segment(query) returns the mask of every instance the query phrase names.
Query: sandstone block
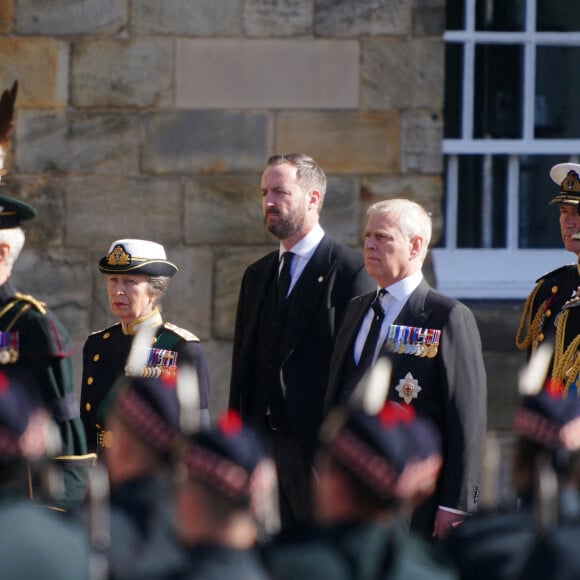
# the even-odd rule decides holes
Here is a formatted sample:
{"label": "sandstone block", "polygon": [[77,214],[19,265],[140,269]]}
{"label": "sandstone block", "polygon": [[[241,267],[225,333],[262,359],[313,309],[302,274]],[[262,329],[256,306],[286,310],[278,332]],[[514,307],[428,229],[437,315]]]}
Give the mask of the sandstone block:
{"label": "sandstone block", "polygon": [[214,269],[215,267],[214,306],[213,337],[222,340],[233,340],[237,305],[241,283],[244,271],[249,265],[268,253],[278,248],[277,243],[270,246],[256,247],[249,246],[236,248],[227,248],[216,251]]}
{"label": "sandstone block", "polygon": [[443,105],[444,67],[444,46],[441,40],[409,39],[374,39],[361,42],[361,105],[364,109],[379,110],[420,108],[441,109]]}
{"label": "sandstone block", "polygon": [[161,107],[172,103],[173,59],[173,50],[170,40],[149,39],[126,41],[87,41],[73,44],[71,72],[71,101],[75,107]]}
{"label": "sandstone block", "polygon": [[210,416],[214,419],[219,418],[220,413],[228,408],[230,378],[231,374],[232,342],[211,340],[203,345],[208,362],[211,388],[210,391]]}
{"label": "sandstone block", "polygon": [[14,0],[4,0],[0,5],[0,35],[7,35],[12,32],[13,28],[14,8]]}
{"label": "sandstone block", "polygon": [[401,121],[402,165],[403,173],[434,173],[441,174],[443,170],[443,157],[441,149],[441,143],[443,136],[443,121],[440,112],[424,111],[410,111],[403,113]]}
{"label": "sandstone block", "polygon": [[417,0],[413,12],[413,23],[412,27],[414,36],[441,36],[445,30],[446,20],[445,5],[446,7],[446,0]]}
{"label": "sandstone block", "polygon": [[122,238],[135,238],[156,240],[165,245],[178,244],[181,240],[181,227],[182,203],[179,183],[173,180],[148,178],[142,179],[111,177],[105,180],[97,177],[71,178],[63,180],[62,185],[65,197],[67,227],[66,234],[66,243],[69,247],[97,249],[98,253],[95,263],[104,255],[113,241]]}
{"label": "sandstone block", "polygon": [[401,198],[410,199],[419,203],[432,214],[433,231],[431,245],[435,244],[443,234],[444,220],[443,209],[441,203],[441,197],[443,189],[443,182],[441,176],[399,176],[383,177],[365,177],[362,182],[361,193],[361,227],[363,231],[367,221],[366,211],[370,205],[384,199]]}
{"label": "sandstone block", "polygon": [[0,85],[2,89],[11,87],[15,80],[19,80],[19,86],[17,102],[17,109],[32,108],[63,108],[67,106],[68,60],[69,56],[67,43],[44,38],[0,38]]}
{"label": "sandstone block", "polygon": [[262,198],[259,190],[261,174],[232,174],[224,176],[204,176],[186,181],[185,187],[185,238],[187,243],[224,245],[251,244],[267,244],[273,239],[263,225],[262,208]]}
{"label": "sandstone block", "polygon": [[216,111],[183,111],[167,113],[155,113],[145,116],[144,123],[145,142],[143,148],[143,166],[145,171],[152,173],[223,173],[231,171],[261,171],[264,163],[269,155],[268,133],[269,129],[269,116],[265,113],[256,112]]}
{"label": "sandstone block", "polygon": [[126,28],[128,16],[127,0],[49,0],[27,0],[18,2],[16,17],[16,33],[24,35],[68,36],[87,34],[113,35]]}
{"label": "sandstone block", "polygon": [[283,111],[277,115],[276,150],[285,152],[300,151],[310,154],[320,163],[327,173],[344,174],[391,174],[399,172],[399,118],[395,112],[354,112],[350,111],[330,112],[305,112]]}
{"label": "sandstone block", "polygon": [[68,113],[64,111],[49,112],[33,111],[20,111],[17,117],[16,128],[17,144],[16,161],[19,171],[40,172],[51,170],[74,173],[123,174],[134,174],[138,173],[139,137],[138,119],[135,115],[118,113]]}
{"label": "sandstone block", "polygon": [[314,31],[316,36],[362,36],[389,35],[406,35],[411,31],[412,0],[316,0],[314,11]]}
{"label": "sandstone block", "polygon": [[179,270],[172,279],[167,292],[162,301],[165,319],[189,330],[195,334],[203,341],[208,340],[211,335],[211,325],[213,273],[213,255],[210,247],[196,247],[164,244],[168,258],[178,266]]}
{"label": "sandstone block", "polygon": [[326,194],[320,220],[322,226],[328,234],[346,245],[361,246],[361,234],[356,219],[352,218],[360,213],[358,179],[347,177],[329,177]]}
{"label": "sandstone block", "polygon": [[285,37],[312,35],[314,0],[246,0],[243,13],[244,31],[249,37]]}
{"label": "sandstone block", "polygon": [[359,78],[359,55],[357,42],[348,40],[330,40],[208,39],[185,39],[177,41],[176,58],[176,104],[178,108],[202,109],[229,108],[291,108],[295,109],[312,108],[336,109],[341,108],[356,108],[358,104]]}
{"label": "sandstone block", "polygon": [[197,0],[193,2],[189,0],[165,0],[161,2],[157,0],[132,0],[131,5],[131,29],[134,34],[161,34],[185,36],[226,36],[237,35],[240,31],[241,13],[240,0]]}

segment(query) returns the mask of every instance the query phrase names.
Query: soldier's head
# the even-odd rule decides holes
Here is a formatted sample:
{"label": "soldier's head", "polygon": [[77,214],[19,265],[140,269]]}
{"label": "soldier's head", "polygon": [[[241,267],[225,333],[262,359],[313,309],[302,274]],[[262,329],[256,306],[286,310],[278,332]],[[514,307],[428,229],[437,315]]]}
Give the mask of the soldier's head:
{"label": "soldier's head", "polygon": [[122,239],[112,243],[107,254],[99,260],[99,270],[107,276],[107,292],[112,313],[126,324],[150,314],[159,304],[168,287],[170,279],[178,270],[177,266],[167,259],[164,247],[160,244],[151,241],[135,239]]}
{"label": "soldier's head", "polygon": [[[559,191],[549,203],[558,205],[560,217],[559,217],[561,236],[565,249],[580,255],[580,215],[578,211],[580,203],[580,165],[575,163],[561,163],[552,167],[550,171],[550,176],[555,183],[559,186]],[[578,234],[578,238],[574,237]]]}
{"label": "soldier's head", "polygon": [[524,397],[521,403],[515,411],[513,421],[513,431],[517,436],[513,466],[513,476],[514,488],[519,495],[525,495],[533,492],[537,482],[538,470],[543,465],[549,466],[565,485],[580,489],[580,399],[574,397],[562,399],[560,386],[548,381],[545,388],[537,394]]}
{"label": "soldier's head", "polygon": [[329,415],[321,430],[321,444],[316,459],[317,478],[313,483],[314,488],[316,517],[320,523],[331,524],[343,521],[384,519],[395,515],[400,507],[408,502],[419,502],[432,492],[433,484],[440,466],[440,454],[437,443],[438,437],[432,438],[431,448],[419,445],[420,433],[424,434],[411,407],[388,402],[377,415],[368,414],[361,409],[338,409]]}
{"label": "soldier's head", "polygon": [[[7,482],[14,478],[20,471],[21,466],[28,461],[34,461],[44,457],[54,435],[50,430],[50,418],[42,404],[37,385],[30,376],[15,369],[0,371],[0,483]],[[56,453],[60,452],[55,448]]]}
{"label": "soldier's head", "polygon": [[175,497],[179,534],[185,543],[214,540],[220,536],[225,537],[236,529],[240,542],[239,547],[247,547],[255,542],[257,531],[255,510],[262,507],[262,503],[275,483],[275,471],[272,463],[265,451],[261,437],[250,427],[243,424],[239,416],[231,410],[222,415],[211,429],[203,429],[188,437],[184,445],[176,473],[176,488]]}
{"label": "soldier's head", "polygon": [[117,485],[144,475],[153,475],[167,469],[178,447],[180,432],[180,407],[174,377],[156,378],[122,377],[114,386],[104,403],[102,411],[106,428],[101,434],[104,457],[112,486]]}

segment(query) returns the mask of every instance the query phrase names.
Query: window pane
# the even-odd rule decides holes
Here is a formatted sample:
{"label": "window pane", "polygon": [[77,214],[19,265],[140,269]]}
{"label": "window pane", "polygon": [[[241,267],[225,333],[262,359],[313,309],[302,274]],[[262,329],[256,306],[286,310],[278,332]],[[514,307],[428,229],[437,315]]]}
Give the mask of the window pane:
{"label": "window pane", "polygon": [[525,22],[525,0],[477,0],[476,7],[476,29],[488,31],[523,31]]}
{"label": "window pane", "polygon": [[478,45],[476,49],[475,66],[474,131],[474,138],[522,138],[522,76],[523,72],[522,47],[518,45]]}
{"label": "window pane", "polygon": [[447,0],[446,5],[446,30],[464,30],[464,0]]}
{"label": "window pane", "polygon": [[536,26],[538,31],[562,31],[567,32],[580,31],[580,2],[577,0],[537,0],[537,19]]}
{"label": "window pane", "polygon": [[462,79],[463,55],[463,46],[459,44],[447,44],[445,48],[445,98],[444,111],[445,125],[444,134],[445,138],[461,138],[462,101],[461,93],[462,89],[461,77]]}
{"label": "window pane", "polygon": [[549,205],[550,200],[557,194],[559,188],[549,177],[550,168],[557,163],[568,162],[566,158],[551,156],[523,156],[520,161],[519,202],[519,221],[518,244],[521,249],[556,249],[562,247],[558,218],[559,214],[558,207]]}
{"label": "window pane", "polygon": [[580,76],[578,72],[578,64],[580,57],[580,47],[551,47],[538,46],[536,52],[536,84],[535,107],[535,138],[560,138],[575,139],[580,138],[580,109],[578,105],[578,96],[580,88]]}
{"label": "window pane", "polygon": [[458,248],[501,248],[506,246],[506,188],[507,160],[505,156],[460,156],[459,161],[458,188],[458,205],[457,244]]}

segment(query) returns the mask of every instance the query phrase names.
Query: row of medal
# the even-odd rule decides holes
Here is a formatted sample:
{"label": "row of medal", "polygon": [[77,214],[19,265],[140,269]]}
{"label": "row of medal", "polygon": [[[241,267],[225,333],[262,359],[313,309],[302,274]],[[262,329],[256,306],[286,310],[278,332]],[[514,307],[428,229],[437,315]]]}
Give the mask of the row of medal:
{"label": "row of medal", "polygon": [[146,378],[151,378],[170,377],[175,378],[177,369],[177,361],[178,353],[172,350],[166,349],[149,348],[147,350],[145,366],[141,369],[125,368],[125,374],[128,376],[138,376]]}
{"label": "row of medal", "polygon": [[437,355],[441,334],[441,330],[399,325],[390,325],[388,329],[387,335],[384,347],[386,351],[401,354],[410,354],[421,357],[433,358]]}
{"label": "row of medal", "polygon": [[19,357],[19,335],[17,331],[0,331],[0,363],[1,365],[16,363]]}

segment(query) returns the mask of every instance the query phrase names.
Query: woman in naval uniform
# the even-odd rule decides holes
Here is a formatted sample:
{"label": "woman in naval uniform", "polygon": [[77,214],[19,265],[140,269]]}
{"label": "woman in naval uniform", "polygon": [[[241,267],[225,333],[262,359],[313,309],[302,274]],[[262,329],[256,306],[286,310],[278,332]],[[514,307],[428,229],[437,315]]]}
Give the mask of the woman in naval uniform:
{"label": "woman in naval uniform", "polygon": [[[202,423],[209,424],[208,402],[209,398],[209,375],[207,361],[199,339],[192,333],[162,319],[159,303],[168,288],[170,279],[178,270],[177,266],[167,260],[164,247],[156,242],[134,239],[121,239],[112,243],[108,252],[99,262],[99,270],[107,276],[107,294],[111,311],[120,320],[116,324],[91,334],[86,341],[83,350],[83,370],[81,394],[81,417],[86,431],[88,449],[99,451],[111,445],[112,433],[104,428],[102,418],[104,414],[106,397],[116,380],[123,375],[150,377],[175,377],[178,368],[186,365],[195,369],[197,375]],[[138,368],[128,368],[127,362],[134,336],[142,324],[154,326],[155,336],[152,346],[144,354],[143,365]]]}

